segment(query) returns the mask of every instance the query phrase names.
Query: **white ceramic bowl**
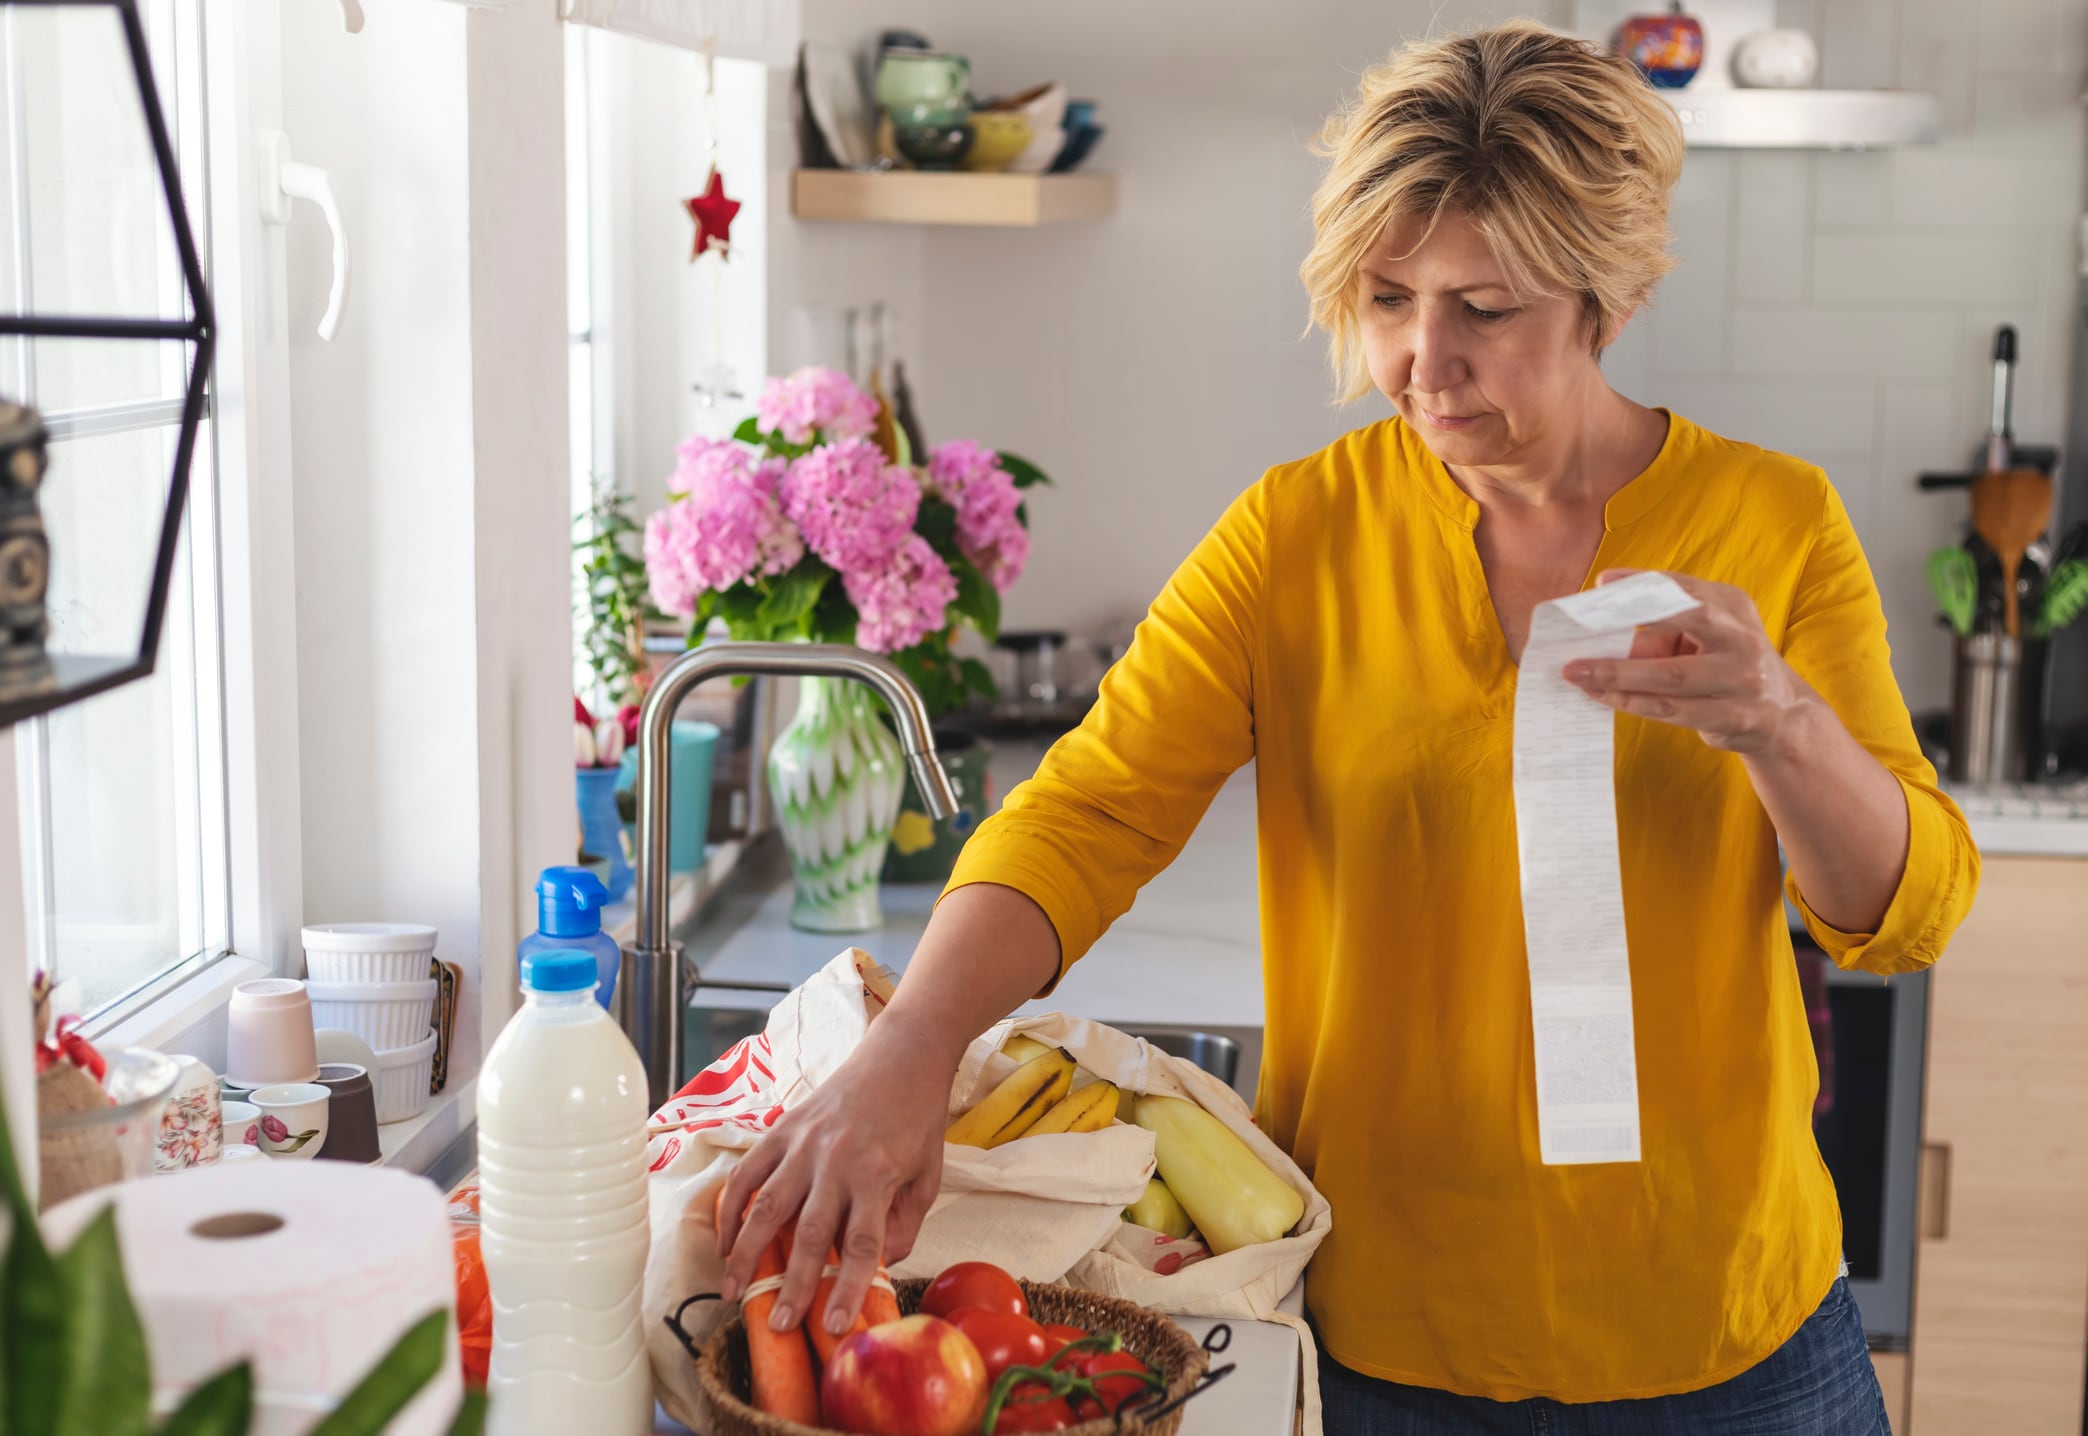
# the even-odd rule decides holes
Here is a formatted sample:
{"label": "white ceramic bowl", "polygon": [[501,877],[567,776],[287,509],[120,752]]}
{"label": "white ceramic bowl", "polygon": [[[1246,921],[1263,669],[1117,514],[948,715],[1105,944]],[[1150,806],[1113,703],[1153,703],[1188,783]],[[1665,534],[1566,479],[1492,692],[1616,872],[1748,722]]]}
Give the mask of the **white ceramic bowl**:
{"label": "white ceramic bowl", "polygon": [[438,985],[432,978],[415,982],[338,984],[310,983],[309,988],[313,1019],[317,1027],[347,1030],[364,1039],[377,1052],[410,1047],[429,1031]]}
{"label": "white ceramic bowl", "polygon": [[423,980],[429,977],[429,963],[437,944],[437,929],[421,924],[369,922],[307,925],[301,931],[309,979],[322,983],[406,982]]}
{"label": "white ceramic bowl", "polygon": [[372,1074],[379,1125],[406,1120],[419,1114],[429,1102],[436,1037],[432,1032],[424,1040],[409,1047],[377,1053],[377,1065]]}

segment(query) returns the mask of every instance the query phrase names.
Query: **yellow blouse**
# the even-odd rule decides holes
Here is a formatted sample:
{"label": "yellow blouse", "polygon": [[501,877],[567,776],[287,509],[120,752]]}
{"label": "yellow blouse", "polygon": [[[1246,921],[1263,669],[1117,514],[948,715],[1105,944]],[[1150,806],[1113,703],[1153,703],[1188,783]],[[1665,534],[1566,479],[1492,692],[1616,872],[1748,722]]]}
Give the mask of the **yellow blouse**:
{"label": "yellow blouse", "polygon": [[[1161,593],[1092,712],[966,846],[950,885],[1006,884],[1038,902],[1074,962],[1181,848],[1229,772],[1255,761],[1266,1029],[1256,1117],[1331,1200],[1335,1224],[1309,1273],[1308,1300],[1331,1355],[1366,1374],[1491,1398],[1613,1399],[1695,1390],[1739,1374],[1781,1345],[1823,1299],[1839,1268],[1839,1206],[1810,1128],[1818,1074],[1779,891],[1777,836],[1739,761],[1683,729],[1621,715],[1616,724],[1616,791],[1645,1159],[1635,1164],[1544,1166],[1538,1156],[1530,1010],[1510,772],[1515,677],[1472,538],[1480,511],[1409,429],[1389,418],[1270,473],[1233,504]],[[1781,652],[1903,786],[1911,819],[1911,854],[1879,932],[1841,933],[1804,912],[1813,936],[1840,965],[1893,974],[1930,964],[1973,901],[1979,861],[1961,813],[1936,787],[1891,674],[1877,590],[1843,506],[1818,467],[1712,434],[1675,415],[1659,457],[1609,502],[1595,567],[1662,569],[1734,584],[1750,593]]]}

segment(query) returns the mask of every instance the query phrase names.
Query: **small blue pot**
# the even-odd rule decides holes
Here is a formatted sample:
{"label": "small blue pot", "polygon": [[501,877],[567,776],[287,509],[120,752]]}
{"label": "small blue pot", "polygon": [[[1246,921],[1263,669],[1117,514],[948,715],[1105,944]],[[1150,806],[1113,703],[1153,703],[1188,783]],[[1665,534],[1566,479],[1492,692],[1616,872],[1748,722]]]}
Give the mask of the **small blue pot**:
{"label": "small blue pot", "polygon": [[[672,724],[669,781],[669,867],[672,872],[693,872],[704,860],[710,816],[714,758],[721,731],[713,724],[695,721],[677,721]],[[635,786],[637,751],[628,749],[624,754],[616,788],[621,792]],[[636,849],[635,825],[627,825],[634,853]]]}
{"label": "small blue pot", "polygon": [[576,790],[583,844],[589,856],[608,859],[610,869],[603,880],[608,892],[608,902],[618,901],[629,892],[635,875],[623,851],[621,839],[623,825],[616,807],[616,789],[622,773],[616,768],[576,768]]}

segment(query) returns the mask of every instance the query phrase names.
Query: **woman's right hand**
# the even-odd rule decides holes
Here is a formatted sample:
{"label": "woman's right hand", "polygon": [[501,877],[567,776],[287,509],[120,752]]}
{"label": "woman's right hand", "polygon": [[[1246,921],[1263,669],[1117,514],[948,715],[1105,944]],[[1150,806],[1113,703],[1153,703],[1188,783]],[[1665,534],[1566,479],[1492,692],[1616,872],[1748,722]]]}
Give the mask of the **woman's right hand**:
{"label": "woman's right hand", "polygon": [[831,1245],[840,1251],[840,1272],[825,1312],[809,1313],[837,1335],[852,1323],[881,1261],[896,1262],[909,1252],[939,1185],[948,1096],[962,1047],[951,1053],[909,1038],[895,1010],[883,1014],[854,1054],[800,1106],[788,1111],[733,1172],[720,1199],[718,1249],[728,1259],[723,1298],[733,1302],[751,1281],[758,1258],[783,1225],[797,1217],[793,1253],[770,1323],[777,1331],[790,1329],[808,1312]]}

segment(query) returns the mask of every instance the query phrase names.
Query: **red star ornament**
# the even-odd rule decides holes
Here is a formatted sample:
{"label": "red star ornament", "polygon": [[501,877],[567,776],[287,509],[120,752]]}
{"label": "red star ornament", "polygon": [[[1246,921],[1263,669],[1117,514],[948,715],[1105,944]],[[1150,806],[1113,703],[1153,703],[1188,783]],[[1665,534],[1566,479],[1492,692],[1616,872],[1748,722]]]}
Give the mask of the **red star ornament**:
{"label": "red star ornament", "polygon": [[729,252],[730,225],[742,206],[740,202],[725,197],[721,173],[713,166],[704,193],[684,201],[685,207],[696,225],[691,255],[692,263],[711,249],[723,256]]}

